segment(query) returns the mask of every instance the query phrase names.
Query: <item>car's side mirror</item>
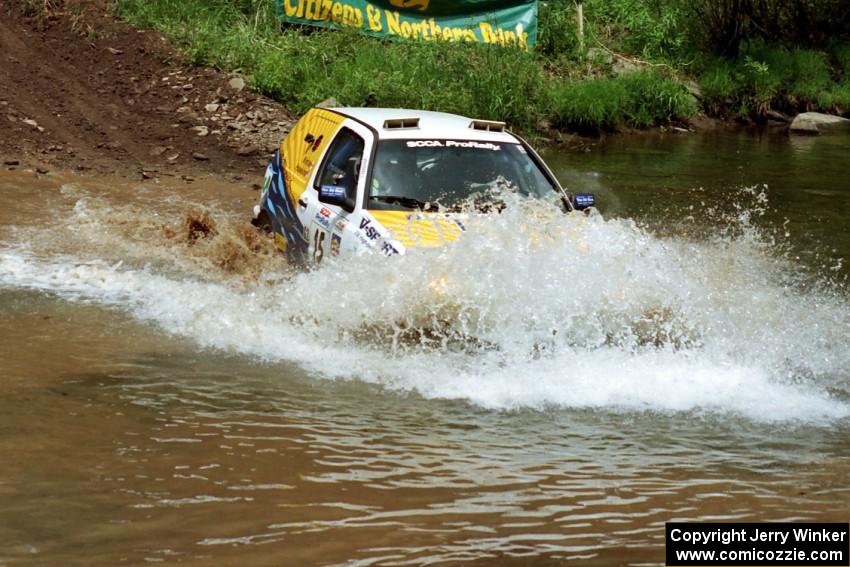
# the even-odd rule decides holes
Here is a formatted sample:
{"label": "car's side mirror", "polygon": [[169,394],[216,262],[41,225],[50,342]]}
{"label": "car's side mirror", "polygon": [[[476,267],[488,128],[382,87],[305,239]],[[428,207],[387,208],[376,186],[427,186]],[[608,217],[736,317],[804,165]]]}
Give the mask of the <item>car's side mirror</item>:
{"label": "car's side mirror", "polygon": [[319,189],[319,193],[318,197],[320,202],[331,205],[338,206],[349,212],[354,210],[356,187],[349,187],[345,185],[321,185]]}
{"label": "car's side mirror", "polygon": [[579,193],[574,195],[571,201],[574,209],[578,211],[581,211],[595,206],[595,195],[589,193],[583,194]]}
{"label": "car's side mirror", "polygon": [[353,212],[355,206],[357,179],[359,172],[361,160],[360,157],[354,156],[347,160],[343,171],[333,176],[334,184],[321,185],[319,189],[319,201],[327,204],[339,206],[349,212]]}

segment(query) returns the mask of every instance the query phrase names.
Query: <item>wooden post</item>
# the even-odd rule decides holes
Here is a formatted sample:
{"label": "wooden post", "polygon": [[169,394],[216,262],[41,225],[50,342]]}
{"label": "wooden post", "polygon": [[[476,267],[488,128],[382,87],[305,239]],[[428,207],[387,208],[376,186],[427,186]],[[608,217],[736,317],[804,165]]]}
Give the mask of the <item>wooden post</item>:
{"label": "wooden post", "polygon": [[577,8],[578,34],[580,51],[583,53],[584,51],[584,28],[583,5],[583,0],[576,0]]}

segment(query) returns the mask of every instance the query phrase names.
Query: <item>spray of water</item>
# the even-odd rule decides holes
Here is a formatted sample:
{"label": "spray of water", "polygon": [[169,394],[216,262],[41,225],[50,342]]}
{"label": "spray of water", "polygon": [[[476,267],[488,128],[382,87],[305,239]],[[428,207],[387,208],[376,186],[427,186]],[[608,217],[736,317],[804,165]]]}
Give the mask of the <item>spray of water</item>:
{"label": "spray of water", "polygon": [[[461,398],[486,407],[504,409],[557,406],[629,411],[731,412],[759,420],[816,420],[846,418],[850,413],[847,370],[850,366],[850,305],[842,290],[794,263],[772,237],[766,237],[751,223],[763,194],[755,190],[755,207],[739,209],[710,238],[660,237],[626,219],[604,219],[599,214],[565,216],[552,205],[509,200],[499,214],[465,213],[466,234],[452,246],[418,250],[390,260],[379,255],[327,260],[318,270],[280,275],[283,260],[261,254],[263,271],[254,264],[243,269],[258,277],[229,277],[232,267],[197,262],[197,246],[234,232],[211,211],[202,224],[216,229],[191,231],[190,241],[175,248],[175,235],[160,227],[135,240],[110,207],[79,203],[72,223],[87,246],[67,256],[8,242],[0,250],[0,285],[41,289],[75,300],[93,301],[122,308],[175,334],[190,337],[203,346],[238,351],[269,360],[295,360],[317,376],[363,380],[433,398]],[[123,263],[103,257],[103,243],[121,237],[125,253],[159,258],[155,264]],[[167,226],[186,226],[174,219]]]}

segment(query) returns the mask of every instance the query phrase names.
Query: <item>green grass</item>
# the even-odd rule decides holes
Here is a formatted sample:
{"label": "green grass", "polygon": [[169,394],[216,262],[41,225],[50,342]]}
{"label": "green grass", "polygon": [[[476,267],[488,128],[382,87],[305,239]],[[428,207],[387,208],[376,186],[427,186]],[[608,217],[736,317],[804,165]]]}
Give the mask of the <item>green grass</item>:
{"label": "green grass", "polygon": [[587,133],[595,133],[605,130],[614,130],[624,126],[645,127],[688,119],[696,113],[696,107],[694,101],[679,84],[659,74],[649,71],[640,71],[617,78],[603,78],[567,83],[555,89],[553,96],[553,108],[557,125]]}
{"label": "green grass", "polygon": [[540,3],[539,46],[532,52],[475,45],[385,41],[349,32],[280,26],[271,0],[116,0],[116,13],[138,27],[158,29],[173,41],[194,64],[239,71],[248,77],[253,87],[299,113],[331,96],[344,105],[408,107],[436,110],[507,121],[511,128],[532,136],[542,133],[547,126],[593,133],[628,127],[649,127],[688,119],[700,109],[673,77],[695,74],[702,90],[702,110],[717,116],[764,120],[770,110],[792,113],[808,110],[847,112],[850,106],[850,45],[837,41],[826,51],[781,46],[749,41],[735,59],[697,53],[688,38],[690,28],[682,23],[691,10],[679,0],[585,0],[589,47],[602,44],[661,63],[666,75],[647,70],[615,77],[598,49],[591,58],[579,49],[574,3],[561,0]]}
{"label": "green grass", "polygon": [[741,83],[733,62],[722,58],[716,58],[707,62],[701,75],[699,84],[701,88],[705,110],[711,115],[720,116],[726,114],[738,96],[738,92],[741,87]]}
{"label": "green grass", "polygon": [[273,0],[117,0],[116,13],[138,27],[155,28],[171,39],[194,64],[240,71],[249,77],[253,87],[299,113],[331,96],[344,105],[406,107],[452,112],[483,118],[506,120],[512,128],[529,135],[540,134],[547,124],[577,125],[586,130],[609,130],[624,126],[649,126],[692,116],[694,107],[685,103],[686,92],[672,81],[641,75],[585,84],[552,72],[550,54],[567,52],[566,64],[577,59],[576,40],[563,35],[574,32],[574,22],[565,8],[553,9],[541,25],[542,50],[529,52],[476,45],[383,41],[351,32],[282,28],[274,15]]}
{"label": "green grass", "polygon": [[559,127],[574,129],[583,133],[591,133],[603,130],[614,130],[626,120],[623,111],[627,95],[622,83],[608,78],[565,83],[554,89],[553,100],[554,124]]}
{"label": "green grass", "polygon": [[818,106],[828,112],[832,112],[838,114],[850,113],[850,78],[842,83],[834,85],[827,90],[819,94],[818,99]]}

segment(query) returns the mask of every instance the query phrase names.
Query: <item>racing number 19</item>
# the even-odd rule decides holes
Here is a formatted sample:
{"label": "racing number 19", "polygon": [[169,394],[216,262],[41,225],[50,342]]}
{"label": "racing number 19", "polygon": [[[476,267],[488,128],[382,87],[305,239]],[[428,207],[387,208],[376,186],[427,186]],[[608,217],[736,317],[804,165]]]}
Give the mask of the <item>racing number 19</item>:
{"label": "racing number 19", "polygon": [[316,264],[320,263],[323,257],[323,244],[325,240],[327,232],[316,229],[314,236],[314,244],[313,259]]}

